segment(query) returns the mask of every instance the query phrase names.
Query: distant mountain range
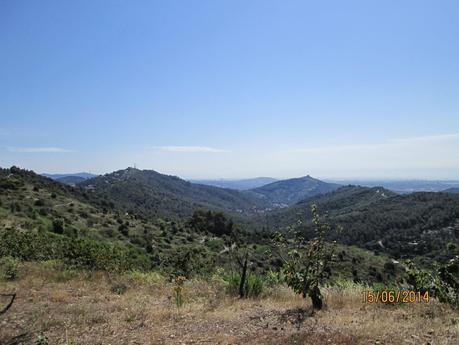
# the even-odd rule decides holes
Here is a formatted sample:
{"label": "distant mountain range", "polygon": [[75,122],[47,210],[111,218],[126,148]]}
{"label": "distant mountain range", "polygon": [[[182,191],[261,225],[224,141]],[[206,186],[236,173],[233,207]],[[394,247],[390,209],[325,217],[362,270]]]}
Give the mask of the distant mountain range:
{"label": "distant mountain range", "polygon": [[453,193],[459,193],[459,188],[451,188],[447,189],[442,191],[442,192]]}
{"label": "distant mountain range", "polygon": [[327,180],[327,182],[333,182],[338,183],[344,185],[358,185],[368,187],[374,187],[381,186],[388,189],[398,193],[426,192],[435,192],[442,191],[449,188],[459,188],[459,181],[449,180],[364,180],[355,179],[351,180]]}
{"label": "distant mountain range", "polygon": [[87,179],[92,178],[97,176],[97,175],[90,173],[84,172],[81,172],[77,173],[72,173],[64,174],[66,173],[58,174],[54,174],[44,173],[40,175],[56,180],[66,177],[80,177],[84,179]]}
{"label": "distant mountain range", "polygon": [[86,180],[97,176],[93,174],[85,172],[79,172],[81,173],[59,174],[51,174],[45,173],[41,174],[41,175],[52,179],[68,185],[75,186],[79,183],[80,183]]}
{"label": "distant mountain range", "polygon": [[256,177],[258,178],[242,179],[233,180],[229,179],[218,179],[196,180],[190,180],[190,182],[200,184],[209,185],[222,188],[227,188],[239,190],[247,190],[263,186],[277,181],[278,180],[270,177]]}

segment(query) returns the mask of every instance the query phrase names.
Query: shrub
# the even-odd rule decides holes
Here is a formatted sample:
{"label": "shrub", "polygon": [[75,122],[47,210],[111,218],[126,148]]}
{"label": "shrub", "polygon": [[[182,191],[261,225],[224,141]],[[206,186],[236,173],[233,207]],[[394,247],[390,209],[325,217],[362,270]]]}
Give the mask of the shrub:
{"label": "shrub", "polygon": [[[263,291],[264,285],[263,281],[261,277],[253,273],[249,273],[246,278],[246,282],[244,286],[244,297],[249,298],[256,298],[260,296]],[[239,290],[241,279],[240,273],[231,273],[223,277],[227,284],[227,293],[233,296],[239,296]]]}
{"label": "shrub", "polygon": [[19,260],[16,258],[9,256],[7,256],[0,259],[0,273],[2,278],[6,280],[13,280],[18,277],[19,267]]}
{"label": "shrub", "polygon": [[64,221],[61,219],[54,219],[52,223],[52,230],[54,233],[61,234],[64,232]]}
{"label": "shrub", "polygon": [[188,279],[196,275],[210,275],[214,267],[214,258],[213,253],[203,246],[195,245],[190,245],[186,245],[178,246],[169,251],[168,255],[163,260],[162,264],[164,272],[177,276],[184,276]]}
{"label": "shrub", "polygon": [[266,282],[269,287],[271,287],[282,284],[285,280],[285,278],[282,273],[281,271],[274,271],[270,269],[266,274]]}
{"label": "shrub", "polygon": [[34,343],[34,345],[47,345],[49,344],[49,340],[48,339],[45,335],[41,334],[40,334],[37,338]]}
{"label": "shrub", "polygon": [[111,292],[116,294],[121,295],[125,293],[127,291],[128,287],[125,283],[119,282],[115,282],[117,283],[113,283],[111,287]]}
{"label": "shrub", "polygon": [[449,304],[454,308],[459,308],[459,255],[456,256],[447,263],[442,265],[438,264],[434,265],[432,270],[421,269],[415,266],[413,262],[409,261],[406,263],[406,267],[409,277],[409,282],[414,288],[422,293],[428,291],[436,297],[441,302]]}
{"label": "shrub", "polygon": [[160,283],[164,281],[164,278],[160,273],[156,272],[144,272],[136,270],[127,273],[127,276],[129,280],[135,282],[135,283],[146,284],[156,284]]}
{"label": "shrub", "polygon": [[42,199],[37,199],[34,203],[35,206],[42,207],[46,204],[45,203]]}
{"label": "shrub", "polygon": [[263,291],[263,287],[264,287],[263,281],[260,276],[253,274],[249,274],[247,278],[246,287],[246,297],[253,298],[259,297]]}
{"label": "shrub", "polygon": [[97,240],[87,237],[81,237],[73,238],[48,232],[40,232],[30,231],[24,232],[13,229],[2,229],[0,232],[0,257],[7,256],[11,256],[30,261],[41,261],[53,259],[60,259],[66,265],[74,268],[78,268],[113,271],[123,271],[135,269],[140,270],[146,270],[151,269],[152,265],[149,257],[142,250],[125,245],[119,242],[114,243],[102,240]]}

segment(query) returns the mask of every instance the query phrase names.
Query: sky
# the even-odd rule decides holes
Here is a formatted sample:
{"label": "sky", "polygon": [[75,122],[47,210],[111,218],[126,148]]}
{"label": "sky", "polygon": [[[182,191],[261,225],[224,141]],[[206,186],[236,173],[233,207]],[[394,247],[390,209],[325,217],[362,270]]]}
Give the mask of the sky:
{"label": "sky", "polygon": [[41,173],[90,171],[99,174],[134,166],[189,178],[234,178],[268,176],[280,178],[310,175],[321,178],[459,179],[459,1],[288,1],[187,0],[111,1],[105,0],[47,1],[0,0],[0,167],[15,165]]}

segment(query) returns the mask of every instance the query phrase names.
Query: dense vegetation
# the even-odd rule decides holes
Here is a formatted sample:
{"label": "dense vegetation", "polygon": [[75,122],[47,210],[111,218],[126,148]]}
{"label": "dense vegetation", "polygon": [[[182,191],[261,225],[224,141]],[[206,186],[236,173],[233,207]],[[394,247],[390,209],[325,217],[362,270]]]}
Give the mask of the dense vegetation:
{"label": "dense vegetation", "polygon": [[[267,254],[271,247],[270,233],[247,230],[239,223],[232,220],[226,215],[218,211],[198,210],[178,221],[157,217],[149,217],[128,212],[111,200],[100,198],[78,188],[74,188],[21,169],[0,169],[0,256],[14,256],[24,260],[36,260],[59,259],[70,265],[87,268],[115,270],[135,269],[146,270],[151,269],[188,276],[199,274],[209,274],[219,266],[231,271],[234,266],[234,257],[231,250],[237,243],[244,246],[250,254],[249,263],[249,272],[260,274],[279,269],[283,263]],[[383,255],[377,256],[370,252],[349,246],[339,246],[338,251],[339,259],[330,266],[333,279],[345,278],[360,281],[374,282],[388,280],[394,281],[402,276],[400,270],[387,270],[390,260]]]}
{"label": "dense vegetation", "polygon": [[342,225],[343,231],[330,233],[329,239],[348,245],[352,244],[378,252],[385,252],[396,258],[423,256],[426,260],[433,259],[444,261],[450,259],[452,254],[445,250],[448,243],[459,243],[459,195],[448,193],[435,193],[421,192],[404,195],[397,195],[387,190],[376,187],[372,188],[349,186],[341,188],[334,192],[313,198],[307,199],[288,208],[275,211],[266,215],[266,226],[272,230],[294,226],[300,228],[308,239],[313,236],[313,229],[310,220],[309,206],[311,202],[316,203],[320,210],[325,213],[327,221],[334,225]]}
{"label": "dense vegetation", "polygon": [[268,202],[244,192],[204,185],[194,184],[173,176],[164,175],[151,170],[141,170],[129,168],[87,180],[79,184],[91,197],[107,200],[128,211],[150,217],[165,216],[175,218],[189,216],[198,208],[225,211],[234,214],[251,214],[263,210],[269,206]]}

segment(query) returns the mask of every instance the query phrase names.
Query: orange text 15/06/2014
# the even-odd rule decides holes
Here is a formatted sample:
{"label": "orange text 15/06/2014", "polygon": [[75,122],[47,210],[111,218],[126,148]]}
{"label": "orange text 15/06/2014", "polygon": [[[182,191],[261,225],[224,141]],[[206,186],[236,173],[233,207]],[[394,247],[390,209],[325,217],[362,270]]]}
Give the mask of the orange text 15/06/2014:
{"label": "orange text 15/06/2014", "polygon": [[424,292],[411,290],[384,290],[380,291],[363,291],[363,302],[366,303],[422,303],[420,302],[429,303],[429,292],[427,291]]}

